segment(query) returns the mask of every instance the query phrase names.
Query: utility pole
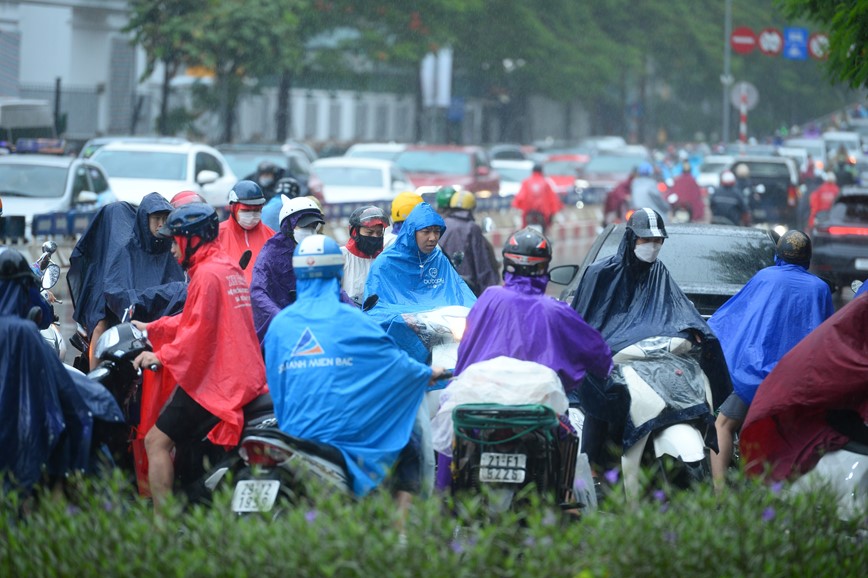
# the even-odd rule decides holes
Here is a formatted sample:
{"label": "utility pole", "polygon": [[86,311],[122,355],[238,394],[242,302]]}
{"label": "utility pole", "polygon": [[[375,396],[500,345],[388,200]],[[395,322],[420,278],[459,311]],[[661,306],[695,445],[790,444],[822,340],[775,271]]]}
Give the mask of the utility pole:
{"label": "utility pole", "polygon": [[725,5],[724,38],[724,60],[723,73],[720,78],[723,86],[722,95],[722,126],[721,139],[724,144],[729,143],[730,120],[730,87],[733,82],[733,78],[731,74],[731,52],[730,39],[732,32],[732,0],[726,0]]}

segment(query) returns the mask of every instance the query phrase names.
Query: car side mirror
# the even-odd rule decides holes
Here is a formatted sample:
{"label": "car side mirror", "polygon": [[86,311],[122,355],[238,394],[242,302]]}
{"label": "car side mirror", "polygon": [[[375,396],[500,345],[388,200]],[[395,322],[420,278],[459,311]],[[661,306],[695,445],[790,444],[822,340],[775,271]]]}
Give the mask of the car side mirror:
{"label": "car side mirror", "polygon": [[851,283],[850,287],[853,293],[855,294],[860,289],[863,284],[863,280],[855,280]]}
{"label": "car side mirror", "polygon": [[483,232],[488,233],[492,232],[496,227],[494,220],[490,217],[484,217],[482,221],[482,227]]}
{"label": "car side mirror", "polygon": [[206,170],[202,170],[197,174],[196,179],[197,184],[201,185],[205,185],[213,183],[218,180],[220,175],[216,171]]}
{"label": "car side mirror", "polygon": [[59,279],[61,271],[59,265],[52,262],[48,264],[42,278],[42,288],[46,290],[50,289],[56,285]]}
{"label": "car side mirror", "polygon": [[570,284],[574,279],[579,270],[579,265],[562,265],[550,269],[548,273],[551,282],[556,284],[565,286]]}
{"label": "car side mirror", "polygon": [[79,204],[95,204],[98,200],[98,194],[92,191],[84,190],[78,193],[76,202]]}
{"label": "car side mirror", "polygon": [[362,311],[368,311],[376,306],[378,302],[379,298],[377,294],[372,294],[365,300],[362,306]]}

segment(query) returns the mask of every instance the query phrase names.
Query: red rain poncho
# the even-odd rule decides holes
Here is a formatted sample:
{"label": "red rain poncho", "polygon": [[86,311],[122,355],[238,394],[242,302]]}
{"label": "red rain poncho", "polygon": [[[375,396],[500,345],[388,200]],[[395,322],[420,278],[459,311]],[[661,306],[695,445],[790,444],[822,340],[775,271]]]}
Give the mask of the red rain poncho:
{"label": "red rain poncho", "polygon": [[267,240],[275,235],[274,231],[261,222],[250,230],[246,230],[240,226],[233,216],[239,211],[236,207],[244,207],[236,203],[233,207],[233,215],[224,221],[220,223],[218,238],[225,252],[233,263],[238,264],[244,252],[248,250],[252,251],[252,257],[243,271],[248,287],[252,280],[253,269],[256,260]]}

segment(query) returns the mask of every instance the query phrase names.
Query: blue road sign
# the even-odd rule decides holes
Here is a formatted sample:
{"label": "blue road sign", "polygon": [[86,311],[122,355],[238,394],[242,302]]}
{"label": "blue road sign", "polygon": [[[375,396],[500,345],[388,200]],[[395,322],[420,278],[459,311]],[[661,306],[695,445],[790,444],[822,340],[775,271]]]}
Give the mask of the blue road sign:
{"label": "blue road sign", "polygon": [[792,60],[807,60],[808,54],[807,50],[809,34],[807,28],[796,27],[784,28],[784,48],[782,54],[784,58]]}

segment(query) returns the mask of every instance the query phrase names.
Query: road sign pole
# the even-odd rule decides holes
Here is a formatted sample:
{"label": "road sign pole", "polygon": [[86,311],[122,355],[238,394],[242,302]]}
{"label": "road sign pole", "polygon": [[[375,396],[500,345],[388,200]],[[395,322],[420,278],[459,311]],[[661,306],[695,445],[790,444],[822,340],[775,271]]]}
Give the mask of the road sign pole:
{"label": "road sign pole", "polygon": [[740,114],[739,123],[739,141],[746,144],[747,138],[747,101],[748,101],[746,88],[742,86],[740,98],[740,103],[739,110]]}
{"label": "road sign pole", "polygon": [[721,79],[723,87],[723,102],[722,129],[721,138],[723,143],[728,143],[730,136],[730,108],[729,95],[732,79],[730,67],[731,55],[731,41],[730,37],[732,32],[732,0],[726,0],[725,6],[724,39],[724,70]]}

